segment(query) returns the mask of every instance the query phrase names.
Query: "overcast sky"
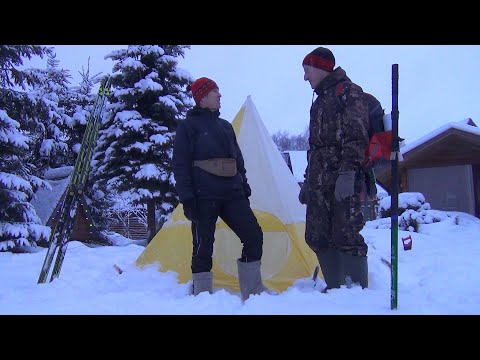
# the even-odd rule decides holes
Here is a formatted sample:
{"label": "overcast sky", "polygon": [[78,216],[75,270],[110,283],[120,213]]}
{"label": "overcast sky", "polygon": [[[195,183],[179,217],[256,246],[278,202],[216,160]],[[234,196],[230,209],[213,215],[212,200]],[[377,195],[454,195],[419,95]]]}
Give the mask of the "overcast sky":
{"label": "overcast sky", "polygon": [[[392,109],[392,64],[399,64],[399,90],[400,134],[408,143],[449,122],[455,122],[471,117],[478,125],[480,121],[479,95],[480,91],[480,72],[477,67],[480,62],[480,45],[474,45],[367,45],[321,45],[330,48],[336,57],[336,65],[345,69],[350,78],[379,99],[388,113]],[[286,131],[292,134],[301,133],[308,125],[312,94],[309,83],[304,81],[301,63],[305,55],[320,45],[192,45],[185,53],[185,59],[181,60],[179,66],[187,71],[195,78],[206,76],[215,80],[219,86],[222,97],[222,117],[231,122],[249,94],[270,133]],[[110,51],[126,47],[126,45],[54,45],[58,59],[63,68],[71,70],[74,80],[79,81],[78,73],[82,66],[86,67],[88,57],[91,56],[91,72],[111,73],[113,62],[104,58]]]}

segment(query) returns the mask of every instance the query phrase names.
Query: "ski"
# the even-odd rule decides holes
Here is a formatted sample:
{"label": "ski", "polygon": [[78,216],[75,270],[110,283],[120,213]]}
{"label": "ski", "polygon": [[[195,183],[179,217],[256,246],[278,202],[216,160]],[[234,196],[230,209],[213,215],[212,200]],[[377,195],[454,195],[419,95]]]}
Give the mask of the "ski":
{"label": "ski", "polygon": [[83,193],[84,187],[88,178],[88,174],[90,169],[90,164],[94,148],[96,144],[101,123],[101,117],[108,94],[109,96],[110,81],[110,77],[103,82],[99,89],[98,96],[100,96],[100,105],[94,108],[90,131],[86,132],[82,145],[85,140],[85,151],[81,154],[83,155],[79,162],[79,171],[75,173],[77,176],[73,179],[72,186],[69,192],[72,197],[72,202],[70,206],[70,211],[65,212],[66,221],[64,223],[60,238],[60,245],[51,276],[50,281],[58,277],[61,269],[67,248],[69,239],[74,225],[74,221],[77,207],[80,200],[85,201]]}
{"label": "ski", "polygon": [[74,222],[79,196],[83,194],[83,187],[86,182],[90,166],[91,159],[98,135],[101,122],[101,117],[107,97],[110,93],[111,79],[109,76],[103,79],[98,91],[94,104],[93,110],[88,120],[85,132],[77,159],[59,212],[61,214],[51,232],[50,241],[46,256],[39,275],[38,283],[45,283],[49,273],[55,254],[57,254],[54,267],[50,281],[59,276],[60,269],[64,259],[67,247],[68,239],[73,228]]}

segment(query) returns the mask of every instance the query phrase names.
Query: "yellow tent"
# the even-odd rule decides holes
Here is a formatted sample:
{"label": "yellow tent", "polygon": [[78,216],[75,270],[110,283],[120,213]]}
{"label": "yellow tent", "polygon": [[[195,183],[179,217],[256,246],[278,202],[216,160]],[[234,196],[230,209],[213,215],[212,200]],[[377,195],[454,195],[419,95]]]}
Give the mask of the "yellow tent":
{"label": "yellow tent", "polygon": [[[252,100],[249,96],[232,122],[244,158],[248,181],[252,191],[250,202],[264,234],[264,240],[261,272],[264,283],[267,287],[280,291],[286,290],[294,281],[311,276],[318,262],[314,252],[309,249],[304,240],[306,207],[298,202],[299,186],[263,123]],[[185,283],[191,279],[191,269],[192,237],[190,223],[183,215],[181,203],[137,260],[136,264],[141,267],[150,264],[158,263],[160,271],[174,271],[178,273],[179,282]],[[239,287],[236,259],[240,257],[242,244],[239,239],[220,218],[216,227],[212,269],[214,281],[213,286],[238,291]]]}

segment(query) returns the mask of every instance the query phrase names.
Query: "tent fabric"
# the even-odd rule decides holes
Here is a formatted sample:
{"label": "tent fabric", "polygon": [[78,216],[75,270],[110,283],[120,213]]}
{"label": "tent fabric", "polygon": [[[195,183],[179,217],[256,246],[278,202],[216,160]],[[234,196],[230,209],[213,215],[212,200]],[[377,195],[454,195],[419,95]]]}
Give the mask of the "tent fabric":
{"label": "tent fabric", "polygon": [[[266,286],[278,291],[284,291],[299,279],[311,277],[318,262],[314,252],[309,249],[304,240],[306,207],[298,202],[299,186],[263,123],[252,99],[249,95],[232,122],[244,158],[248,181],[252,190],[250,203],[264,234],[263,254],[261,270],[263,280]],[[174,211],[169,219],[136,261],[138,267],[155,264],[159,267],[159,271],[174,271],[178,273],[178,280],[183,283],[191,281],[191,267],[192,239],[190,223],[184,216],[181,203]],[[216,227],[213,260],[214,286],[239,292],[238,276],[236,260],[240,257],[242,245],[239,239],[220,218]]]}

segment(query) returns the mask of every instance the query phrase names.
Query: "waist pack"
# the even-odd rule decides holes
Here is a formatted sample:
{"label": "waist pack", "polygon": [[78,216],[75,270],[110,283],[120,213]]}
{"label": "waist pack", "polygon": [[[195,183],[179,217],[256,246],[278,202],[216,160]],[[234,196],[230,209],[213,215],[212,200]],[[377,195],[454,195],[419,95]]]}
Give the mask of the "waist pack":
{"label": "waist pack", "polygon": [[212,158],[214,159],[200,160],[193,160],[193,166],[196,166],[209,173],[213,174],[217,176],[228,177],[232,177],[236,175],[237,171],[236,160],[231,158]]}

